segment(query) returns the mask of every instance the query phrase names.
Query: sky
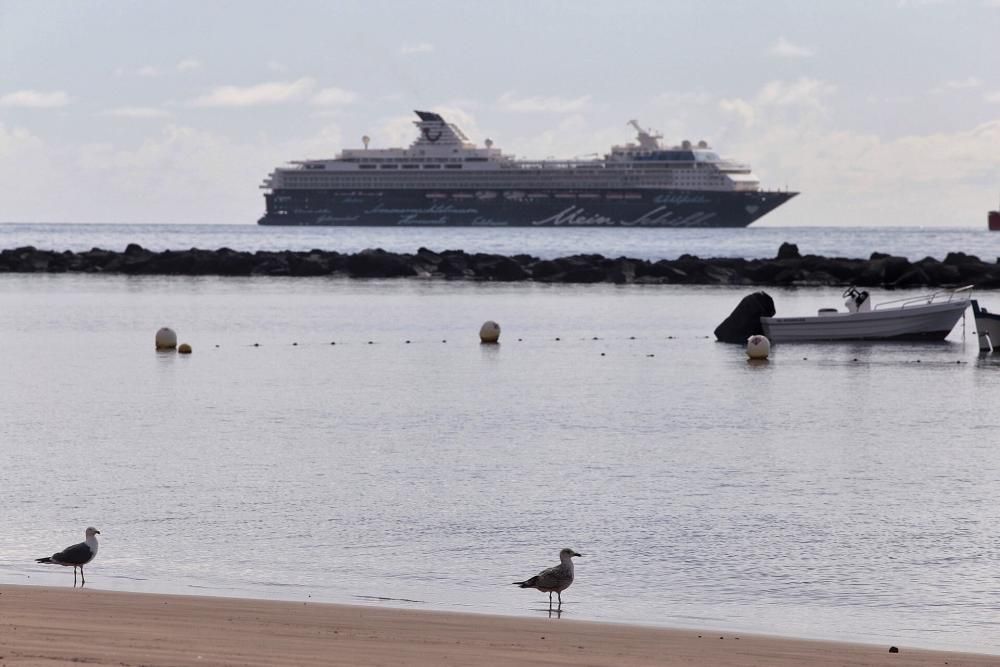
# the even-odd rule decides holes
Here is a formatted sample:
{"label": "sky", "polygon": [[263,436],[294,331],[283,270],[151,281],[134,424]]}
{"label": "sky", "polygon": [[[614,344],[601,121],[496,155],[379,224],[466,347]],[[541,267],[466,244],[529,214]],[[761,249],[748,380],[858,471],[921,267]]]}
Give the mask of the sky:
{"label": "sky", "polygon": [[795,190],[802,194],[754,225],[781,226],[811,225],[985,227],[986,212],[1000,203],[1000,0],[651,0],[396,0],[170,1],[0,0],[0,222],[220,223],[253,225],[263,212],[262,179],[275,167],[294,159],[334,157],[342,148],[360,148],[363,134],[377,147],[407,146],[415,137],[413,109],[438,110],[479,144],[489,137],[504,152],[531,158],[595,155],[634,138],[629,119],[660,131],[668,143],[704,139],[723,156],[750,163],[765,188]]}

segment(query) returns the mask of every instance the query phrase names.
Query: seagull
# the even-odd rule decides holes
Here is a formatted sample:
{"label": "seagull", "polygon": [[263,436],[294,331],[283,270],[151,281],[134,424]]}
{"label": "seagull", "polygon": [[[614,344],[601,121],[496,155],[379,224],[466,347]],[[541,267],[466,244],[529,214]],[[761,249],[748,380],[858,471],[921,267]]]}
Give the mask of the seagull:
{"label": "seagull", "polygon": [[551,611],[552,603],[552,592],[557,592],[559,607],[561,609],[561,592],[565,590],[574,582],[574,567],[571,558],[583,556],[570,548],[564,548],[559,552],[560,564],[546,569],[534,576],[524,581],[512,583],[522,588],[534,588],[540,591],[549,593],[549,606]]}
{"label": "seagull", "polygon": [[76,584],[76,570],[79,566],[82,581],[81,586],[85,584],[85,580],[83,566],[91,561],[98,553],[98,542],[96,536],[100,531],[93,527],[87,527],[85,533],[85,541],[66,548],[62,551],[54,554],[50,557],[38,558],[35,562],[74,567],[74,588]]}

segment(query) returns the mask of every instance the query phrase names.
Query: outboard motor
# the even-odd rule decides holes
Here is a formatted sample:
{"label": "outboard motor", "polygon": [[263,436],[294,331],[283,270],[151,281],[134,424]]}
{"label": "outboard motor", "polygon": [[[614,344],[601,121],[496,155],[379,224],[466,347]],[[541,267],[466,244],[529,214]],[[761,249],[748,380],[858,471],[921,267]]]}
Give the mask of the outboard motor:
{"label": "outboard motor", "polygon": [[849,313],[866,312],[871,311],[871,303],[868,291],[859,291],[852,285],[841,295],[846,298],[845,304]]}
{"label": "outboard motor", "polygon": [[760,291],[745,296],[730,315],[715,329],[714,334],[719,342],[745,344],[750,336],[764,334],[760,318],[774,316],[775,310],[773,299],[765,292]]}

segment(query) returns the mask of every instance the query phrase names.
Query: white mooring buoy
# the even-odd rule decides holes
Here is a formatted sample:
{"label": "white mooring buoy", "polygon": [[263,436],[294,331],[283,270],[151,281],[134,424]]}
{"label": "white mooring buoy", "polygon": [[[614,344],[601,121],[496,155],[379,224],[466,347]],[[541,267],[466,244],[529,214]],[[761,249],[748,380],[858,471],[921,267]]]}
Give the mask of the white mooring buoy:
{"label": "white mooring buoy", "polygon": [[767,359],[770,351],[770,342],[767,337],[760,335],[752,335],[747,340],[746,353],[749,358],[754,360]]}
{"label": "white mooring buoy", "polygon": [[493,321],[486,321],[482,326],[479,333],[481,343],[488,344],[494,344],[498,342],[501,330],[499,325]]}
{"label": "white mooring buoy", "polygon": [[167,327],[163,327],[156,332],[155,339],[155,346],[157,350],[171,350],[176,348],[177,344],[177,334],[171,329]]}

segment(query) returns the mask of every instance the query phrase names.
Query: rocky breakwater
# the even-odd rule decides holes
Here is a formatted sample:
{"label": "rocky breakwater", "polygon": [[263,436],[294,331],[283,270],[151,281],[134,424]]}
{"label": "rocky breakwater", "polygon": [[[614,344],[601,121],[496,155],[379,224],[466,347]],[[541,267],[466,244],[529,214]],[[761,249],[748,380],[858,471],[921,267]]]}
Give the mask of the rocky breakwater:
{"label": "rocky breakwater", "polygon": [[600,255],[577,255],[553,259],[541,259],[527,255],[506,256],[450,250],[437,252],[422,248],[415,253],[392,253],[377,249],[351,254],[320,250],[239,252],[228,248],[152,251],[131,243],[123,253],[95,248],[81,252],[40,250],[30,246],[0,251],[0,272],[97,273],[136,275],[303,276],[339,276],[357,278],[393,278],[412,277],[488,281],[532,281],[554,283],[679,284],[715,284],[773,286],[833,286],[856,285],[862,287],[903,288],[972,285],[981,288],[1000,288],[1000,264],[962,253],[949,253],[942,261],[928,257],[918,261],[874,252],[867,260],[801,255],[794,244],[784,243],[774,258],[748,260],[737,258],[700,258],[686,254],[676,259],[653,261],[621,257],[609,259]]}

